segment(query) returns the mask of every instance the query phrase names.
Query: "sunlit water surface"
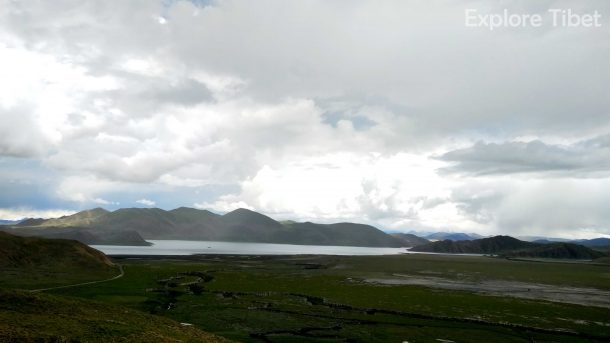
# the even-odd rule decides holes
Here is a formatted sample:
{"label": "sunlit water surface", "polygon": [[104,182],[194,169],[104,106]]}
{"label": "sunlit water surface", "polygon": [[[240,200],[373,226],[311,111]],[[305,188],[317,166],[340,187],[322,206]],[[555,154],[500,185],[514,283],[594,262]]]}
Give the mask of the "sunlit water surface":
{"label": "sunlit water surface", "polygon": [[330,246],[308,245],[275,244],[261,243],[226,242],[206,241],[165,240],[148,240],[153,246],[128,246],[106,245],[92,245],[92,247],[101,251],[109,255],[190,255],[194,254],[265,255],[297,255],[306,254],[329,255],[388,255],[399,254],[408,252],[406,248],[355,247],[351,246]]}

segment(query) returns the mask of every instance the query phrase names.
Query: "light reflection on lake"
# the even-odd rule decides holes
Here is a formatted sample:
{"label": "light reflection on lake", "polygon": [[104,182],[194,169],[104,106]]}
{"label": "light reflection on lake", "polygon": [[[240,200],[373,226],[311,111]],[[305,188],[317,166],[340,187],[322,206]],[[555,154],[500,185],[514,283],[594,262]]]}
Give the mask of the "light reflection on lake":
{"label": "light reflection on lake", "polygon": [[103,252],[108,255],[181,255],[204,254],[259,255],[295,255],[306,254],[329,255],[391,255],[395,254],[408,253],[406,248],[355,247],[351,246],[327,246],[256,243],[230,242],[200,241],[171,240],[148,240],[153,246],[127,246],[105,245],[90,245],[94,248]]}

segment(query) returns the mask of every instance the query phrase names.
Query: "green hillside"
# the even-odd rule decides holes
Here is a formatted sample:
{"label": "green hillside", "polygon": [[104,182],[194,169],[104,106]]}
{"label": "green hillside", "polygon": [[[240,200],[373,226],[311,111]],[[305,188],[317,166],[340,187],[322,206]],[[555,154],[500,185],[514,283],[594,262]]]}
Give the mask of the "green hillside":
{"label": "green hillside", "polygon": [[110,267],[114,265],[103,253],[77,241],[57,239],[53,240],[35,237],[20,237],[0,232],[0,268],[62,268],[66,267],[73,268],[95,268]]}
{"label": "green hillside", "polygon": [[119,269],[102,253],[78,241],[59,239],[49,239],[34,237],[20,237],[0,232],[0,288],[14,288],[31,289],[57,286],[108,279],[114,277],[119,273]]}
{"label": "green hillside", "polygon": [[351,223],[319,224],[308,222],[303,223],[294,223],[286,225],[287,229],[276,235],[275,240],[279,243],[290,243],[320,245],[357,246],[384,247],[402,247],[401,241],[387,234],[376,228],[369,225]]}
{"label": "green hillside", "polygon": [[468,241],[454,241],[448,240],[433,242],[412,248],[411,251],[421,252],[475,254],[485,254],[500,255],[512,257],[527,257],[550,258],[573,259],[593,259],[605,256],[605,254],[588,248],[583,246],[571,243],[562,243],[546,244],[527,242],[508,236],[496,236],[493,237]]}
{"label": "green hillside", "polygon": [[496,254],[504,252],[535,247],[538,245],[534,243],[525,242],[509,236],[497,236],[493,237],[468,241],[467,240],[461,241],[446,240],[433,242],[415,247],[411,249],[412,251],[423,252],[448,253],[459,253],[482,254]]}
{"label": "green hillside", "polygon": [[[44,221],[39,224],[39,226],[52,226],[56,227],[69,226],[85,226],[89,225],[93,223],[99,218],[109,213],[110,212],[106,210],[101,208],[94,208],[94,209],[82,211],[75,214],[58,218],[50,219]],[[29,222],[22,222],[19,226],[27,226]]]}
{"label": "green hillside", "polygon": [[591,260],[606,256],[604,253],[586,247],[581,245],[570,243],[555,243],[551,244],[547,244],[522,251],[516,251],[505,254],[511,257],[527,257],[550,258],[573,259],[580,259]]}
{"label": "green hillside", "polygon": [[44,288],[76,285],[83,287],[108,280],[115,280],[123,276],[109,258],[102,253],[77,241],[31,237],[20,237],[0,232],[0,342],[228,342],[226,340],[171,320],[147,314],[134,310],[85,300],[34,293],[17,289],[27,289],[39,291]]}

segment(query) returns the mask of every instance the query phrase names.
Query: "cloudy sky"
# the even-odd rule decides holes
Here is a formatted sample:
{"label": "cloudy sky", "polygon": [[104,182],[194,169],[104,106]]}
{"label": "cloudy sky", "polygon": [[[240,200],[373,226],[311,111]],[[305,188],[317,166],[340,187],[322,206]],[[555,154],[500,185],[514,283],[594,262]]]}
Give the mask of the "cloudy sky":
{"label": "cloudy sky", "polygon": [[[610,3],[606,1],[480,1],[450,0],[344,1],[228,0],[22,1],[0,0],[0,219],[54,216],[89,208],[156,207],[167,209],[183,206],[209,209],[222,213],[242,206],[282,219],[365,222],[391,231],[456,231],[575,237],[610,236]],[[600,12],[601,28],[531,27],[489,29],[465,27],[465,10],[470,8],[482,13],[499,13],[504,9],[549,17],[548,8],[570,8],[579,13]]]}

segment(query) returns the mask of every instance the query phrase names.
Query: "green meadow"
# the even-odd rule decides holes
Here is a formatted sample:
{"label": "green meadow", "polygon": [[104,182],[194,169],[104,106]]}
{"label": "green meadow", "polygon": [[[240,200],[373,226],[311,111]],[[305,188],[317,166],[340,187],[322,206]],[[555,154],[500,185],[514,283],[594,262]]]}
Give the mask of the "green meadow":
{"label": "green meadow", "polygon": [[46,292],[66,297],[84,299],[166,317],[230,339],[249,342],[438,342],[443,340],[457,342],[601,342],[610,340],[610,309],[606,307],[581,305],[453,289],[438,288],[433,285],[390,285],[370,281],[382,279],[421,278],[475,284],[487,281],[528,283],[534,286],[540,284],[552,287],[610,290],[610,265],[581,263],[553,263],[480,257],[414,254],[410,255],[351,257],[327,256],[201,256],[166,258],[114,258],[125,270],[124,277],[108,282]]}

